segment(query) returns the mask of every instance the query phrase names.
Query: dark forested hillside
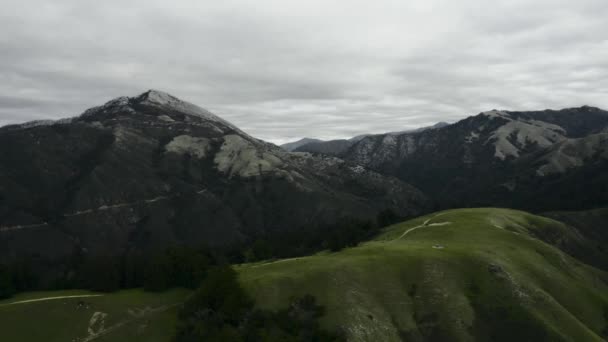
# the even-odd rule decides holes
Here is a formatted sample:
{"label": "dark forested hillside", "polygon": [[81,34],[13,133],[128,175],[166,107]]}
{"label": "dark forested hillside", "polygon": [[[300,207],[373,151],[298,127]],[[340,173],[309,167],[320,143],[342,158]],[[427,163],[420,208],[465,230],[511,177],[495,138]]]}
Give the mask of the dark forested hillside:
{"label": "dark forested hillside", "polygon": [[592,107],[581,107],[557,111],[521,112],[493,111],[482,113],[446,127],[412,134],[370,136],[361,140],[341,155],[344,159],[364,166],[385,174],[390,174],[415,185],[443,207],[494,206],[521,208],[536,211],[564,209],[583,209],[608,204],[608,112]]}
{"label": "dark forested hillside", "polygon": [[379,214],[388,210],[398,217],[412,217],[430,209],[430,203],[421,192],[400,180],[351,165],[337,158],[288,153],[276,146],[253,138],[226,121],[198,107],[161,92],[150,91],[136,97],[115,99],[102,106],[93,108],[76,118],[54,122],[38,122],[0,128],[0,262],[28,257],[35,263],[54,262],[77,255],[109,256],[160,250],[173,245],[204,245],[212,247],[225,246],[252,241],[258,237],[331,225],[345,218],[375,221]]}

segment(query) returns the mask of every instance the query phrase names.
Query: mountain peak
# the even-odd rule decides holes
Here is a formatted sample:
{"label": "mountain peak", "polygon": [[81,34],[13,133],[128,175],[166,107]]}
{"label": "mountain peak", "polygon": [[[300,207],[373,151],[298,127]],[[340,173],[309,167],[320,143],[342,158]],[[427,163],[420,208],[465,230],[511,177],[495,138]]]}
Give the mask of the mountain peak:
{"label": "mountain peak", "polygon": [[584,105],[580,107],[580,110],[588,112],[600,112],[601,110],[600,108],[592,106],[586,105]]}
{"label": "mountain peak", "polygon": [[479,114],[482,115],[486,116],[490,118],[504,118],[509,117],[509,115],[507,111],[502,110],[492,109],[493,110],[482,112]]}
{"label": "mountain peak", "polygon": [[135,98],[138,104],[155,107],[163,110],[167,110],[201,118],[210,121],[217,122],[230,127],[235,130],[239,129],[230,123],[207,110],[191,103],[180,99],[172,95],[162,91],[151,89]]}
{"label": "mountain peak", "polygon": [[[156,115],[167,121],[176,121],[180,122],[184,120],[184,116],[209,122],[214,125],[219,124],[232,130],[243,133],[235,126],[205,109],[186,101],[180,99],[168,93],[153,89],[151,89],[143,93],[134,97],[130,97],[122,96],[109,101],[103,105],[89,109],[82,114],[82,118],[94,117],[98,119],[110,116],[119,116],[144,113],[147,115]],[[192,119],[186,119],[187,122]]]}
{"label": "mountain peak", "polygon": [[180,102],[185,102],[178,98],[168,93],[153,89],[151,89],[135,97],[138,101],[144,101],[153,103],[161,105],[169,105]]}

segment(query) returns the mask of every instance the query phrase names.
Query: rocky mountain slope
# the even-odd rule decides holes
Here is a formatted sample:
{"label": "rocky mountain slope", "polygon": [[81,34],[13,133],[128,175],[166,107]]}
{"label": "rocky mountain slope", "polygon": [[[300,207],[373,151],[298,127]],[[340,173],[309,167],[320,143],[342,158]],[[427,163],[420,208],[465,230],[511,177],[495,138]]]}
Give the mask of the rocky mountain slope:
{"label": "rocky mountain slope", "polygon": [[[304,152],[316,153],[339,156],[354,144],[367,137],[372,136],[372,134],[366,134],[362,135],[359,135],[349,139],[340,139],[325,141],[322,140],[305,138],[293,143],[292,143],[282,145],[280,146],[289,151]],[[387,135],[399,135],[407,133],[416,133],[431,129],[441,128],[450,124],[444,122],[440,122],[432,126],[424,127],[411,130],[395,132],[388,132]]]}
{"label": "rocky mountain slope", "polygon": [[336,140],[314,142],[308,143],[297,148],[293,151],[302,152],[316,153],[337,156],[338,156],[359,140],[343,139],[338,139]]}
{"label": "rocky mountain slope", "polygon": [[608,203],[608,112],[596,108],[584,106],[556,111],[552,110],[529,112],[488,111],[442,128],[415,133],[394,135],[389,134],[366,137],[341,154],[344,159],[386,174],[394,175],[416,186],[433,198],[443,207],[484,206],[488,205],[521,208],[532,210],[585,209]]}
{"label": "rocky mountain slope", "polygon": [[81,116],[56,122],[37,122],[0,128],[0,261],[25,255],[47,260],[75,253],[116,254],[155,249],[180,243],[218,245],[230,244],[275,231],[295,230],[332,223],[342,217],[374,219],[378,213],[389,209],[399,216],[417,215],[429,208],[428,200],[420,191],[395,178],[383,176],[360,166],[356,167],[334,157],[316,157],[306,153],[288,153],[276,146],[253,138],[228,122],[199,107],[158,91],[150,91],[135,97],[122,97],[86,111]]}

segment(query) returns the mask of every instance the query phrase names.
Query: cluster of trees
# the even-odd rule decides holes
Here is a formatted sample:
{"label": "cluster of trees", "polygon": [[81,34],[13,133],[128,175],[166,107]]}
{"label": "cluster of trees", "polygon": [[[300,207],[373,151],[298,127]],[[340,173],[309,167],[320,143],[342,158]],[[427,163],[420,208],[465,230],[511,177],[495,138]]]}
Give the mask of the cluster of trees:
{"label": "cluster of trees", "polygon": [[172,247],[160,252],[152,254],[134,254],[123,257],[113,257],[95,256],[85,257],[79,267],[75,279],[75,283],[72,287],[89,289],[97,291],[113,291],[123,288],[131,288],[142,287],[148,291],[162,291],[170,288],[179,287],[196,289],[204,278],[208,269],[218,263],[220,259],[204,248],[182,247]]}
{"label": "cluster of trees", "polygon": [[331,333],[320,328],[318,320],[324,313],[324,308],[316,304],[315,298],[309,295],[299,298],[293,298],[288,308],[277,312],[260,310],[255,308],[252,300],[242,288],[238,282],[236,273],[232,268],[225,266],[218,266],[211,270],[202,285],[196,292],[184,305],[179,314],[179,320],[176,342],[215,341],[243,342],[248,341],[282,341],[289,342],[304,341],[319,342],[340,341],[344,340],[340,335]]}
{"label": "cluster of trees", "polygon": [[14,294],[16,290],[14,286],[12,276],[7,267],[0,265],[0,299],[8,298]]}
{"label": "cluster of trees", "polygon": [[23,259],[18,262],[14,262],[9,265],[0,265],[0,298],[6,298],[18,292],[41,290],[68,289],[73,288],[97,291],[110,292],[125,288],[134,288],[141,287],[149,291],[162,291],[170,288],[177,287],[196,289],[204,278],[209,267],[225,261],[222,257],[212,253],[205,248],[173,247],[160,252],[149,254],[132,254],[124,256],[90,255],[75,254],[67,260],[59,261],[54,264],[55,269],[62,267],[64,271],[50,274],[45,272],[46,263],[30,258]]}
{"label": "cluster of trees", "polygon": [[345,248],[354,247],[378,234],[383,227],[400,221],[399,217],[389,210],[379,213],[375,224],[371,221],[363,221],[350,218],[343,218],[332,224],[285,232],[274,232],[258,238],[247,245],[238,255],[233,255],[231,259],[236,262],[250,262],[278,258],[288,258],[309,255],[322,250],[328,250],[335,252]]}
{"label": "cluster of trees", "polygon": [[14,294],[23,291],[38,289],[39,281],[30,259],[25,259],[15,262],[9,265],[4,265],[0,264],[0,299],[11,297]]}

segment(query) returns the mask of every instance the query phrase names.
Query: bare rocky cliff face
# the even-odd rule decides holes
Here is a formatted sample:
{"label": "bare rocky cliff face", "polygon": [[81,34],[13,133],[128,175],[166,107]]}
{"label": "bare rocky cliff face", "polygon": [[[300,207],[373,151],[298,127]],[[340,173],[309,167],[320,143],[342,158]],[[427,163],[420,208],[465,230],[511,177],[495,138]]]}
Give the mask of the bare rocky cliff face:
{"label": "bare rocky cliff face", "polygon": [[414,133],[377,135],[364,138],[340,155],[344,159],[385,174],[393,175],[419,188],[439,203],[441,207],[502,206],[533,210],[584,209],[608,203],[608,112],[596,108],[584,106],[556,111],[551,110],[532,112],[488,111],[442,128]]}
{"label": "bare rocky cliff face", "polygon": [[332,223],[344,216],[374,220],[377,214],[389,209],[399,216],[410,217],[429,210],[429,201],[421,192],[396,178],[379,174],[336,158],[313,156],[307,153],[289,153],[274,145],[255,139],[228,122],[203,109],[159,91],[149,91],[136,97],[122,97],[88,110],[79,117],[52,122],[37,122],[0,128],[0,260],[27,255],[45,259],[59,258],[71,253],[120,254],[133,250],[144,251],[162,248],[174,244],[207,244],[213,246],[227,245],[277,231],[295,230]]}

